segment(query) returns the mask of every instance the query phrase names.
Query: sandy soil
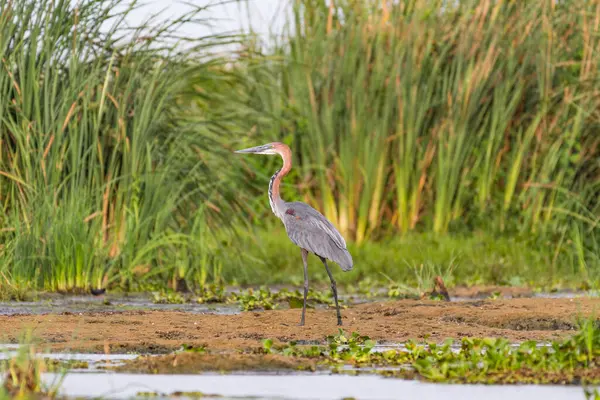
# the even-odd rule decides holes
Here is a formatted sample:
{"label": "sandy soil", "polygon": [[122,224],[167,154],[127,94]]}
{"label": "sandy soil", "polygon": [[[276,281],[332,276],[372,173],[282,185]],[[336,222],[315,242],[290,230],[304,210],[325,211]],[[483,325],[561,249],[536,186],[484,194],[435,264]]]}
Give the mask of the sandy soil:
{"label": "sandy soil", "polygon": [[[334,310],[308,310],[306,327],[297,326],[301,311],[299,309],[259,312],[248,312],[235,315],[215,315],[165,311],[139,311],[0,316],[0,342],[18,342],[20,336],[26,329],[31,329],[44,348],[96,352],[120,352],[131,351],[166,353],[178,348],[183,344],[207,346],[210,351],[235,350],[261,347],[263,339],[270,338],[276,341],[324,342],[326,337],[338,331]],[[404,300],[356,305],[342,311],[345,331],[355,331],[381,342],[394,342],[416,339],[442,340],[449,337],[457,338],[469,336],[505,337],[513,341],[521,341],[530,339],[547,340],[570,335],[575,328],[577,316],[598,315],[600,299],[583,298],[573,299],[539,299],[524,298],[503,300],[480,300],[460,302],[446,302],[422,300]]]}

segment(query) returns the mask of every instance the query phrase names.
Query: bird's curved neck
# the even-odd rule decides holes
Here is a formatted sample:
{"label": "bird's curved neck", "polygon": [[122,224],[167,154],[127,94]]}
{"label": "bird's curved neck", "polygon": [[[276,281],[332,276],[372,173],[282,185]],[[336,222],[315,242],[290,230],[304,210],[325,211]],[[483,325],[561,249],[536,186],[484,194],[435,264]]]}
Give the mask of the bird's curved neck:
{"label": "bird's curved neck", "polygon": [[280,218],[282,218],[284,214],[284,202],[280,196],[280,184],[282,179],[291,169],[292,164],[291,159],[291,150],[286,146],[276,151],[281,155],[283,162],[283,167],[277,171],[275,173],[271,178],[269,185],[268,196],[269,194],[269,200],[273,213]]}

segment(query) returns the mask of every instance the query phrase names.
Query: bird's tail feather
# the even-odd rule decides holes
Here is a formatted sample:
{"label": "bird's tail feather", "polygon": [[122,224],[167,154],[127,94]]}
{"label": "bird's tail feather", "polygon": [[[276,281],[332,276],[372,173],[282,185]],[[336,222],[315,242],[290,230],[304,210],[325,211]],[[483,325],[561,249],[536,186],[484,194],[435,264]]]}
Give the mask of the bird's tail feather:
{"label": "bird's tail feather", "polygon": [[352,270],[353,266],[353,261],[352,257],[348,251],[344,250],[341,255],[341,256],[337,262],[342,269],[344,271],[348,271]]}

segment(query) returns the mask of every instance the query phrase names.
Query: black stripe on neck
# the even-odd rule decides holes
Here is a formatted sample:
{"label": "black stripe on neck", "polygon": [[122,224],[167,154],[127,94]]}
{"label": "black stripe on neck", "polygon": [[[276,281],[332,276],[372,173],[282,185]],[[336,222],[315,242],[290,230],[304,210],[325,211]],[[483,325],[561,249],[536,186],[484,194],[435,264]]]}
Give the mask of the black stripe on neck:
{"label": "black stripe on neck", "polygon": [[271,178],[269,184],[268,192],[269,200],[271,207],[274,213],[275,213],[275,201],[274,201],[272,192],[273,186],[275,180],[279,174],[281,170],[277,170]]}

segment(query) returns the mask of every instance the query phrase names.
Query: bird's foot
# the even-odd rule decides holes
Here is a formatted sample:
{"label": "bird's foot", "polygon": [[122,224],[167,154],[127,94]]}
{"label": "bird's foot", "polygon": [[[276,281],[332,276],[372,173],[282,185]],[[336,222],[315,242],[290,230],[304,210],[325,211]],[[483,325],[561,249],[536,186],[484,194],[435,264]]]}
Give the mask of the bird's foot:
{"label": "bird's foot", "polygon": [[304,326],[305,324],[304,320],[303,320],[299,322],[298,325],[299,326]]}
{"label": "bird's foot", "polygon": [[343,324],[341,319],[338,319],[337,324],[338,326],[342,326]]}

